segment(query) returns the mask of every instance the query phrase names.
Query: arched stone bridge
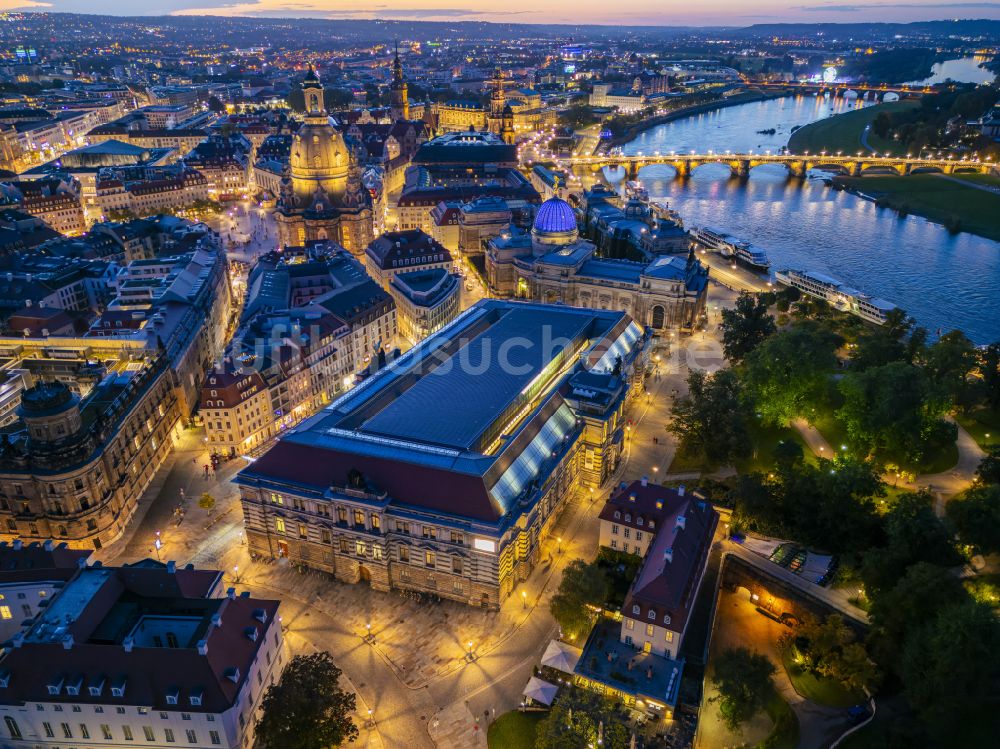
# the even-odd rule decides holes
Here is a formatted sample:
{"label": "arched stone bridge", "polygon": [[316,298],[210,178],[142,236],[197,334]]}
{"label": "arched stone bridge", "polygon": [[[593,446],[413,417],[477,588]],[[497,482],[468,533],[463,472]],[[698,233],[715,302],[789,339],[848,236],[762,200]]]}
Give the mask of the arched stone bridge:
{"label": "arched stone bridge", "polygon": [[736,177],[747,177],[753,168],[767,164],[784,165],[792,176],[804,178],[810,169],[820,169],[852,176],[860,176],[872,172],[902,175],[929,172],[952,174],[957,172],[988,173],[997,166],[994,162],[975,159],[922,158],[877,156],[873,154],[854,156],[822,154],[792,154],[714,153],[698,154],[652,153],[654,154],[577,156],[558,160],[558,165],[575,169],[597,171],[605,167],[624,168],[630,179],[636,179],[640,168],[652,165],[671,165],[680,177],[687,177],[698,167],[707,164],[722,164],[728,166]]}

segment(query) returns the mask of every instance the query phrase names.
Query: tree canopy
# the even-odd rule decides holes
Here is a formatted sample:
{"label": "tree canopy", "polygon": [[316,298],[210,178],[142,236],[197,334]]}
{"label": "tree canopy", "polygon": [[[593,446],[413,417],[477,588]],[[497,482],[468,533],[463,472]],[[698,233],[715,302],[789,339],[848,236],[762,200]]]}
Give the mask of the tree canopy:
{"label": "tree canopy", "polygon": [[726,649],[713,661],[714,671],[711,678],[719,693],[718,698],[720,713],[723,721],[730,730],[735,730],[765,707],[774,692],[774,686],[771,678],[776,668],[766,656],[743,647]]}
{"label": "tree canopy", "polygon": [[268,688],[262,701],[262,715],[256,726],[258,742],[267,749],[327,749],[358,738],[358,730],[351,717],[356,709],[356,695],[344,691],[338,684],[342,671],[334,664],[329,653],[324,651],[309,655],[297,655],[288,662],[278,683]]}
{"label": "tree canopy", "polygon": [[897,361],[858,372],[849,372],[838,384],[845,401],[837,413],[846,426],[850,440],[857,447],[878,458],[889,459],[897,458],[908,463],[916,463],[922,460],[929,447],[955,439],[956,429],[953,424],[941,420],[948,406],[947,401],[935,389],[922,368],[901,361]]}
{"label": "tree canopy", "polygon": [[550,602],[550,611],[559,624],[564,635],[573,637],[585,635],[590,629],[593,613],[589,606],[600,607],[609,595],[610,585],[604,570],[595,562],[589,564],[581,560],[572,560],[564,570],[560,585]]}
{"label": "tree canopy", "polygon": [[959,498],[955,498],[948,503],[946,508],[948,520],[952,523],[961,541],[972,546],[981,553],[986,554],[1000,552],[1000,484],[990,484],[969,489]]}
{"label": "tree canopy", "polygon": [[680,451],[693,455],[701,456],[713,464],[727,464],[750,453],[750,444],[743,399],[743,391],[739,378],[732,370],[723,369],[712,375],[695,371],[690,373],[688,379],[688,396],[674,403],[673,418],[667,428],[678,438]]}
{"label": "tree canopy", "polygon": [[723,349],[726,357],[730,362],[739,363],[777,329],[773,317],[768,312],[767,304],[759,297],[744,292],[739,295],[732,309],[726,308],[722,310],[722,320],[721,324]]}
{"label": "tree canopy", "polygon": [[824,401],[830,374],[837,364],[835,352],[841,342],[840,338],[826,327],[813,321],[802,321],[776,335],[769,336],[745,357],[745,378],[748,392],[756,410],[766,424],[786,425],[806,411],[808,407]]}

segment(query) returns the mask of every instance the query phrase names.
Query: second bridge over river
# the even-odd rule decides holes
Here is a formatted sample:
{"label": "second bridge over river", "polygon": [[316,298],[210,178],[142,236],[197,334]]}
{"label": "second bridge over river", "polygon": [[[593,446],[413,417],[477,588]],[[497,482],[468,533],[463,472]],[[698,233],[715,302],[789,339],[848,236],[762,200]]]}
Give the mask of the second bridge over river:
{"label": "second bridge over river", "polygon": [[687,154],[654,152],[649,154],[624,155],[604,154],[557,159],[558,167],[595,171],[605,168],[625,169],[629,179],[636,179],[641,168],[653,165],[667,165],[674,168],[679,177],[688,177],[697,167],[707,164],[721,164],[729,167],[734,176],[746,178],[754,167],[769,164],[779,164],[785,166],[791,176],[804,178],[812,168],[852,176],[860,176],[869,173],[905,175],[919,173],[991,173],[997,165],[991,160],[879,156],[875,154],[848,155],[821,153],[816,154],[696,153]]}

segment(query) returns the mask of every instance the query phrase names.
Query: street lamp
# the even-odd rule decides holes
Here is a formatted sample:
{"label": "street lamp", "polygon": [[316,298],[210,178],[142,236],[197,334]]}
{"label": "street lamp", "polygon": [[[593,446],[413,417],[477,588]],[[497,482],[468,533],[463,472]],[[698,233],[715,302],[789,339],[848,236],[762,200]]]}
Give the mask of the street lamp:
{"label": "street lamp", "polygon": [[365,626],[366,628],[366,634],[363,638],[366,643],[371,645],[375,643],[375,638],[371,630],[371,625],[369,621]]}
{"label": "street lamp", "polygon": [[560,535],[557,539],[558,543],[558,553],[562,554],[562,539]]}
{"label": "street lamp", "polygon": [[521,592],[522,602],[522,608],[525,609],[527,608],[526,601],[527,594],[526,591],[522,590]]}
{"label": "street lamp", "polygon": [[238,565],[234,565],[233,569],[235,582],[238,583],[240,582],[238,569]]}
{"label": "street lamp", "polygon": [[156,536],[154,542],[154,546],[158,562],[161,561],[160,556],[160,550],[162,543],[160,536],[160,531],[156,531]]}

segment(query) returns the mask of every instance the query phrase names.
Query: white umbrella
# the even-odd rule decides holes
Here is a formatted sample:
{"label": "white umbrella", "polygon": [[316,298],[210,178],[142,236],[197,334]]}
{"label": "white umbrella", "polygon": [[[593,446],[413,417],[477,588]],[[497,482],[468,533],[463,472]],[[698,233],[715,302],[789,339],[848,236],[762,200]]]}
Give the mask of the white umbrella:
{"label": "white umbrella", "polygon": [[558,687],[536,677],[531,677],[523,693],[526,697],[546,705],[551,705],[558,691]]}
{"label": "white umbrella", "polygon": [[565,643],[553,639],[548,646],[541,660],[541,664],[569,674],[573,673],[576,666],[582,654],[581,650]]}

